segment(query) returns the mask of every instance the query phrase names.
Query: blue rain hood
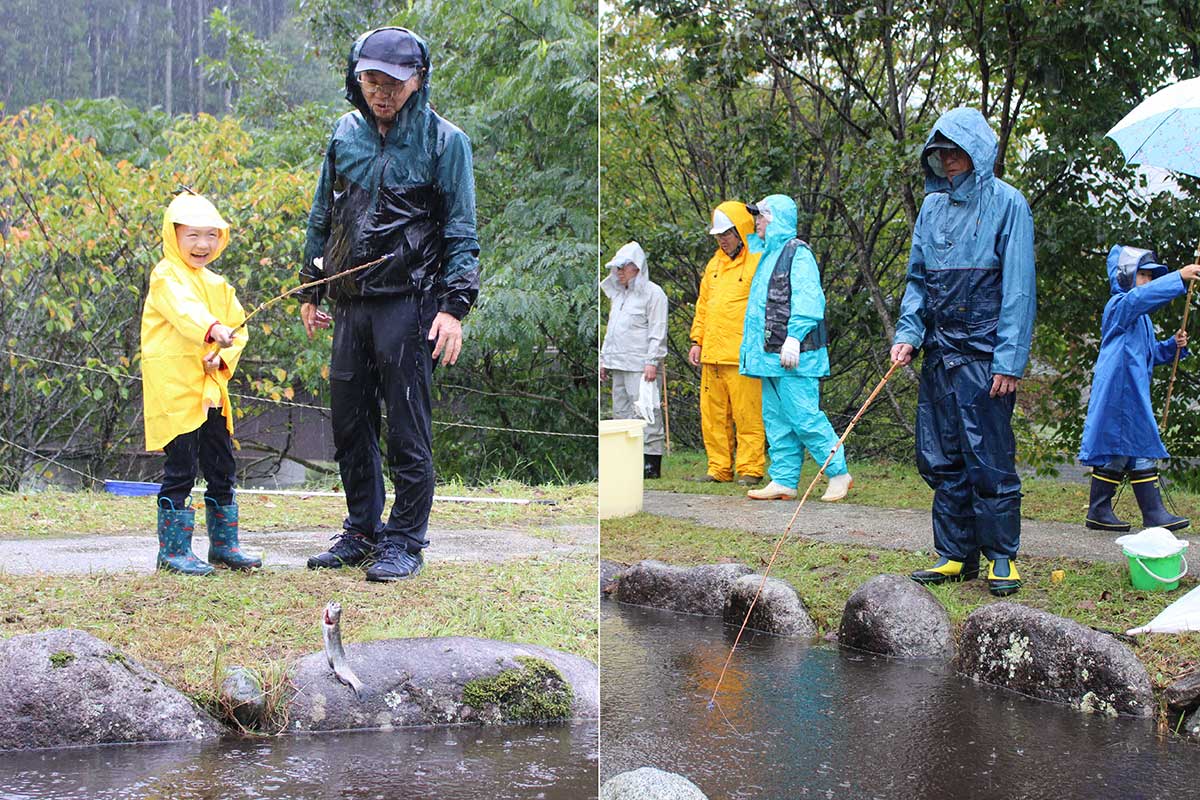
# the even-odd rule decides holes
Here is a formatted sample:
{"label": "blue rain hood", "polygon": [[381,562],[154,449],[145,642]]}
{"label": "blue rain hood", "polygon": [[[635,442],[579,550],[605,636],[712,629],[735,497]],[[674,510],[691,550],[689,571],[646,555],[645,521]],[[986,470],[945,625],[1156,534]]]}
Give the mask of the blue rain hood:
{"label": "blue rain hood", "polygon": [[825,299],[821,286],[819,269],[811,249],[802,242],[796,251],[790,267],[790,291],[786,297],[774,297],[770,291],[776,266],[785,248],[797,235],[797,206],[791,198],[783,195],[770,195],[763,201],[772,213],[763,238],[754,235],[749,238],[751,250],[762,253],[752,281],[744,321],[742,342],[739,354],[739,373],[756,377],[780,377],[791,376],[822,377],[830,374],[827,347],[801,352],[798,365],[792,369],[785,369],[780,365],[778,350],[767,352],[768,316],[773,320],[786,320],[786,335],[801,341],[824,319]]}
{"label": "blue rain hood", "polygon": [[[1150,392],[1153,367],[1174,361],[1176,345],[1173,337],[1158,341],[1149,315],[1185,292],[1185,285],[1178,272],[1167,272],[1153,251],[1115,244],[1107,255],[1106,270],[1112,294],[1102,314],[1100,348],[1095,367],[1079,455],[1080,462],[1089,466],[1101,466],[1116,456],[1160,459],[1170,457],[1161,439],[1152,405]],[[1132,282],[1138,269],[1149,269],[1161,275],[1147,284],[1125,288],[1123,280]],[[1186,348],[1180,354],[1181,358],[1189,355]]]}
{"label": "blue rain hood", "polygon": [[1112,294],[1127,292],[1135,286],[1137,271],[1151,271],[1153,279],[1161,277],[1170,270],[1158,262],[1158,257],[1155,251],[1123,245],[1114,245],[1109,252],[1106,265]]}
{"label": "blue rain hood", "polygon": [[[939,358],[948,369],[974,360],[990,361],[993,373],[1021,378],[1028,363],[1036,308],[1036,287],[1033,220],[1027,201],[1017,189],[993,175],[998,141],[981,113],[977,109],[963,107],[950,110],[937,119],[919,159],[925,176],[926,194],[914,228],[906,286],[894,340],[924,350],[925,359]],[[951,180],[937,175],[929,164],[930,147],[939,134],[963,149],[972,158],[972,170]]]}

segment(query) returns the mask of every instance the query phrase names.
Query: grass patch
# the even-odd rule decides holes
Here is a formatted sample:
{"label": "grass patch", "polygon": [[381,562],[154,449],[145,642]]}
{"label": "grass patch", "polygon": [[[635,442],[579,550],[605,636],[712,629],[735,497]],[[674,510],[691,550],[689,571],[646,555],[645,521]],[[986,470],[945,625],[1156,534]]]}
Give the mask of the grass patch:
{"label": "grass patch", "polygon": [[[154,497],[123,497],[101,492],[53,492],[0,494],[0,539],[37,539],[92,534],[145,534],[157,527]],[[433,527],[481,528],[539,526],[595,523],[597,484],[529,486],[513,481],[502,481],[487,487],[466,487],[458,483],[437,486],[437,495],[491,498],[522,498],[550,502],[526,505],[435,502],[429,519]],[[241,528],[248,531],[340,529],[346,510],[343,497],[283,496],[260,494],[248,489],[238,493]],[[204,529],[203,511],[196,514],[197,528]],[[204,504],[200,494],[192,495],[198,509]]]}
{"label": "grass patch", "polygon": [[[1198,582],[1193,576],[1183,579],[1180,591],[1169,593],[1142,593],[1131,588],[1126,565],[1022,556],[1019,565],[1024,586],[1011,600],[1105,630],[1122,632],[1148,621]],[[770,573],[790,583],[801,596],[820,631],[837,631],[846,600],[858,586],[878,574],[907,574],[931,563],[932,552],[910,552],[867,548],[793,538],[785,544]],[[623,563],[633,563],[643,559],[656,559],[680,566],[734,562],[743,563],[761,573],[777,539],[744,531],[706,527],[680,520],[641,514],[627,518],[601,522],[601,557]],[[1140,636],[1133,649],[1145,665],[1157,690],[1200,665],[1200,633]],[[930,587],[958,629],[969,612],[997,600],[988,593],[984,580]],[[1065,570],[1065,580],[1055,584],[1051,579],[1052,570]]]}
{"label": "grass patch", "polygon": [[343,641],[350,643],[386,638],[463,635],[543,645],[597,660],[596,565],[592,557],[532,559],[499,564],[431,562],[416,581],[393,584],[367,584],[360,570],[294,570],[246,574],[222,571],[201,579],[163,573],[140,575],[128,573],[66,576],[3,575],[0,588],[0,638],[64,626],[84,630],[143,664],[210,709],[217,710],[217,675],[223,676],[225,666],[242,665],[263,676],[279,676],[279,665],[322,649],[320,614],[330,598],[337,598],[345,610],[342,620]]}
{"label": "grass patch", "polygon": [[[911,463],[856,461],[851,458],[849,466],[855,482],[847,502],[874,507],[928,509],[932,503],[932,493]],[[1082,524],[1088,505],[1088,484],[1062,481],[1051,477],[1023,477],[1022,518]],[[697,483],[687,478],[705,474],[707,462],[703,451],[676,451],[662,461],[663,477],[657,480],[647,480],[644,485],[647,489],[720,495],[742,496],[746,490],[734,483]],[[1200,522],[1200,494],[1173,487],[1169,493],[1179,514]],[[1131,490],[1126,486],[1114,507],[1118,516],[1139,528],[1141,517]],[[817,465],[807,458],[799,482],[799,493],[804,493],[817,471]],[[824,490],[826,481],[822,477],[809,500],[817,499]]]}

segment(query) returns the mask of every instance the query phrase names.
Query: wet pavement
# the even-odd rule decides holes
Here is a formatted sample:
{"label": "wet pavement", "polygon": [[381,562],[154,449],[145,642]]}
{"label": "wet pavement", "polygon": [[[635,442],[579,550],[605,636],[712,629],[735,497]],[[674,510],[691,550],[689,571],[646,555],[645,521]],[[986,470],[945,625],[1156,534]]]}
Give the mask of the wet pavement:
{"label": "wet pavement", "polygon": [[[895,509],[861,506],[845,503],[824,503],[810,499],[799,512],[792,529],[793,534],[816,540],[878,548],[931,552],[933,540],[930,510]],[[734,496],[718,496],[655,491],[645,491],[643,509],[646,513],[688,520],[706,526],[747,530],[775,538],[784,532],[798,503],[785,501],[754,501]],[[1127,559],[1113,540],[1121,534],[1088,530],[1079,524],[1036,521],[1024,519],[1021,531],[1021,552],[1028,556],[1062,557],[1090,561],[1125,563]]]}
{"label": "wet pavement", "polygon": [[[65,538],[0,541],[0,574],[85,574],[95,572],[154,572],[157,546],[153,533],[142,535],[83,535]],[[593,525],[540,527],[541,536],[518,529],[430,529],[428,535],[431,543],[425,554],[427,561],[458,562],[498,562],[535,556],[568,557],[597,552],[597,528]],[[334,532],[326,529],[313,531],[240,532],[243,550],[264,556],[264,569],[303,569],[309,557],[326,549]],[[201,557],[207,552],[208,539],[198,530],[193,539],[193,548]]]}

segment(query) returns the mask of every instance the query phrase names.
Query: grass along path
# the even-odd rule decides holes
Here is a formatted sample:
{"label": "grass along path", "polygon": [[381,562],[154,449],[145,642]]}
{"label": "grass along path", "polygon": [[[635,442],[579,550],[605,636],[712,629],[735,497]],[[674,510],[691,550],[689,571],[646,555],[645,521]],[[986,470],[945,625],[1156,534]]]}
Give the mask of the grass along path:
{"label": "grass along path", "polygon": [[593,553],[570,559],[552,558],[500,563],[430,563],[415,580],[393,584],[369,584],[357,569],[239,573],[222,570],[200,579],[164,573],[137,575],[127,573],[81,576],[0,576],[0,638],[61,627],[79,628],[105,641],[158,673],[212,711],[224,666],[242,665],[265,675],[278,675],[296,658],[322,649],[320,612],[331,598],[341,602],[343,639],[346,644],[387,638],[464,635],[544,645],[597,660],[596,563]]}
{"label": "grass along path", "polygon": [[[1195,577],[1184,578],[1178,591],[1167,593],[1144,593],[1131,588],[1126,565],[1023,556],[1019,564],[1024,584],[1019,593],[1007,599],[1105,630],[1122,632],[1146,622],[1198,583]],[[770,573],[795,587],[821,633],[836,632],[846,600],[856,588],[876,574],[907,574],[930,563],[929,554],[841,545],[794,538],[786,542]],[[650,558],[681,566],[735,562],[744,563],[761,574],[777,538],[744,531],[707,527],[680,520],[643,514],[601,522],[601,557],[626,564]],[[1146,666],[1157,691],[1200,665],[1200,633],[1140,635],[1133,649]],[[969,612],[999,599],[988,594],[985,581],[975,581],[930,587],[958,629]],[[1065,569],[1066,578],[1056,584],[1050,576],[1053,569]]]}
{"label": "grass along path", "polygon": [[[856,504],[889,508],[930,509],[932,501],[932,492],[921,478],[913,463],[855,462],[852,457],[848,465],[855,481],[848,500]],[[1088,505],[1088,484],[1060,481],[1051,477],[1023,477],[1022,516],[1029,519],[1082,524]],[[734,483],[698,483],[687,479],[705,474],[707,463],[703,452],[682,450],[663,458],[663,478],[645,481],[645,489],[689,493],[742,496],[746,489]],[[1172,488],[1170,494],[1179,514],[1189,517],[1200,528],[1200,494]],[[1141,517],[1131,490],[1126,486],[1115,506],[1118,516],[1139,528]],[[817,465],[806,459],[799,484],[800,495],[806,490],[817,471]],[[822,477],[809,500],[817,500],[824,491],[826,481]],[[1181,532],[1186,536],[1190,529]]]}
{"label": "grass along path", "polygon": [[[0,539],[53,538],[85,534],[143,534],[156,528],[156,514],[154,497],[124,497],[101,492],[50,492],[0,494]],[[531,527],[542,529],[568,524],[585,524],[595,522],[597,484],[534,487],[506,480],[483,488],[469,488],[456,484],[438,485],[436,495],[490,498],[522,498],[549,502],[526,505],[435,502],[429,523],[434,527]],[[247,531],[340,529],[346,512],[344,498],[263,495],[249,489],[238,491],[241,527]],[[203,531],[204,513],[196,515],[196,525]],[[193,494],[193,503],[202,507],[201,494]]]}

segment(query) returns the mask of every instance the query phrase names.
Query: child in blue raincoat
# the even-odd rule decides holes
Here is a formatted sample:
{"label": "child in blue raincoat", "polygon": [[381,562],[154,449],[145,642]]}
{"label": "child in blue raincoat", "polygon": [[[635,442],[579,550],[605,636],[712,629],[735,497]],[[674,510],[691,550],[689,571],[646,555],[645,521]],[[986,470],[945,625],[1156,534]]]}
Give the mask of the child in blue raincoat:
{"label": "child in blue raincoat", "polygon": [[1167,512],[1161,501],[1157,460],[1167,458],[1151,405],[1150,391],[1152,367],[1172,362],[1178,349],[1181,357],[1188,356],[1186,331],[1181,330],[1169,338],[1157,342],[1150,314],[1185,292],[1184,281],[1200,278],[1200,265],[1192,264],[1170,273],[1153,251],[1116,244],[1108,253],[1107,268],[1112,294],[1103,312],[1100,349],[1096,363],[1079,456],[1080,462],[1093,468],[1086,528],[1127,532],[1131,525],[1117,518],[1111,504],[1114,493],[1128,475],[1146,527],[1164,527],[1175,531],[1189,526],[1189,520]]}

